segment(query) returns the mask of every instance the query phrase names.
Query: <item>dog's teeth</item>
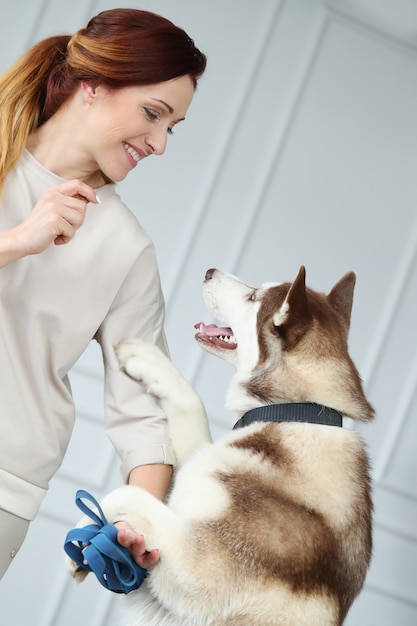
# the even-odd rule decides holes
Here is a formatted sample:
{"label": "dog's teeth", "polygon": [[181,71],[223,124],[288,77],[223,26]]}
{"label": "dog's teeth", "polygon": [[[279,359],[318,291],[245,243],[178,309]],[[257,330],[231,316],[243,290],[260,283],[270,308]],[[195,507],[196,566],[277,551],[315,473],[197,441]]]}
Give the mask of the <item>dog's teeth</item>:
{"label": "dog's teeth", "polygon": [[220,339],[225,342],[228,343],[236,343],[234,336],[220,336]]}

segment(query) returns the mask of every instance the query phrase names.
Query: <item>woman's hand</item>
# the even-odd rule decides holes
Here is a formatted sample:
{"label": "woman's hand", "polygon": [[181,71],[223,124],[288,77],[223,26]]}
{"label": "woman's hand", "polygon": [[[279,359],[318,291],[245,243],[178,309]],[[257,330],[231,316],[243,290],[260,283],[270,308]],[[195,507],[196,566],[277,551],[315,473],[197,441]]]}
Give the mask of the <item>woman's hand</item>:
{"label": "woman's hand", "polygon": [[118,522],[115,524],[118,529],[118,534],[117,538],[120,545],[129,549],[130,554],[137,564],[143,568],[148,569],[157,563],[160,557],[157,548],[147,552],[145,545],[145,540],[143,535],[137,534],[127,522]]}
{"label": "woman's hand", "polygon": [[84,219],[88,202],[97,203],[97,197],[93,189],[81,181],[73,180],[45,189],[40,198],[25,221],[18,227],[22,241],[26,244],[28,254],[36,254],[42,252],[53,242],[58,245],[67,243],[75,236],[76,230],[82,226]]}
{"label": "woman's hand", "polygon": [[0,233],[0,267],[25,256],[43,252],[52,243],[59,245],[67,243],[74,237],[77,230],[83,224],[88,202],[97,203],[98,199],[93,189],[86,184],[78,180],[72,180],[45,189],[38,201],[26,219],[20,224],[11,230]]}

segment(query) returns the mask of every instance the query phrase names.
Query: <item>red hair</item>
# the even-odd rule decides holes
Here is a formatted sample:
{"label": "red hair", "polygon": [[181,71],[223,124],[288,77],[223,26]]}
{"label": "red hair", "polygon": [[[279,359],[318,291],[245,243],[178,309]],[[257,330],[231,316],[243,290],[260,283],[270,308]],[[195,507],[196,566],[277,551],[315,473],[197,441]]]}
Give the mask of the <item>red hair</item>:
{"label": "red hair", "polygon": [[133,85],[147,85],[166,81],[184,75],[189,75],[195,87],[206,66],[206,56],[196,48],[193,41],[186,32],[165,18],[150,12],[133,9],[114,9],[102,12],[90,20],[86,28],[80,30],[65,42],[65,55],[62,50],[57,56],[60,61],[52,68],[47,81],[41,117],[42,121],[48,119],[81,81],[100,83],[115,89]]}

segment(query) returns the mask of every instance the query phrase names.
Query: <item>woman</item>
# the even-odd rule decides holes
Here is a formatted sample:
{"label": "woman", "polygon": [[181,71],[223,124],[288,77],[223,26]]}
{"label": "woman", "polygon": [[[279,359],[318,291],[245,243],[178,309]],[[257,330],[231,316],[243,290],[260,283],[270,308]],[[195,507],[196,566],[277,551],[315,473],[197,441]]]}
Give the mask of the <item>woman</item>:
{"label": "woman", "polygon": [[[156,404],[120,371],[112,347],[123,338],[137,336],[154,342],[166,351],[163,327],[164,306],[153,244],[116,193],[114,183],[122,180],[143,158],[164,153],[167,137],[175,125],[184,119],[198,81],[205,69],[206,59],[185,32],[158,15],[133,9],[117,9],[102,12],[72,36],[50,37],[33,46],[0,79],[0,562],[0,578],[20,547],[53,476],[62,461],[72,429],[74,410],[67,374],[93,337],[101,344],[105,369],[106,429],[122,460],[122,475],[127,482],[142,486],[161,499],[168,489],[174,457],[166,436],[166,421]],[[126,526],[119,530],[119,542],[128,547],[139,564],[146,568],[158,560],[157,552],[145,553],[143,539]]]}

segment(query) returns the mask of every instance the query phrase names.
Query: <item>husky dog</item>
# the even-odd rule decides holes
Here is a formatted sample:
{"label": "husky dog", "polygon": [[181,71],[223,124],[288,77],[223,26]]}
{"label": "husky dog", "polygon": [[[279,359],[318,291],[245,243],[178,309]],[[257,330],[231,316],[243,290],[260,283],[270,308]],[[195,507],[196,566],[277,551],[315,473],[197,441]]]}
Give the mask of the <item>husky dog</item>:
{"label": "husky dog", "polygon": [[[373,418],[373,410],[365,397],[358,373],[348,353],[347,341],[355,280],[351,271],[341,278],[327,296],[305,287],[305,270],[302,266],[294,283],[265,284],[255,289],[231,275],[215,269],[207,270],[204,282],[204,297],[208,310],[223,326],[197,324],[196,341],[207,351],[234,364],[236,371],[228,388],[227,405],[238,420],[233,431],[212,444],[202,402],[174,366],[155,346],[135,340],[123,341],[116,349],[122,368],[129,376],[142,382],[159,399],[169,418],[169,428],[179,467],[166,505],[142,489],[126,485],[106,497],[101,505],[109,522],[126,520],[146,538],[147,549],[160,548],[160,558],[141,587],[128,595],[122,626],[340,626],[363,585],[372,552],[372,507],[368,458],[360,435],[342,427],[342,415],[365,422]],[[71,574],[83,578],[73,565]]]}

